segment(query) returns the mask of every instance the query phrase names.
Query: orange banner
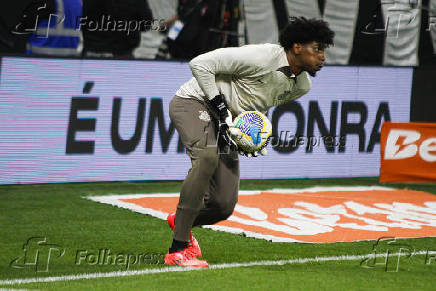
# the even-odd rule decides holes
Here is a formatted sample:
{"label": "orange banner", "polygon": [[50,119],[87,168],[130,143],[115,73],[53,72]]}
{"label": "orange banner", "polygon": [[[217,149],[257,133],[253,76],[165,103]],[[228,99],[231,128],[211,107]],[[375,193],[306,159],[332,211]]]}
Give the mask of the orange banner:
{"label": "orange banner", "polygon": [[436,123],[399,123],[385,122],[382,127],[381,134],[381,157],[380,182],[415,182],[436,183]]}

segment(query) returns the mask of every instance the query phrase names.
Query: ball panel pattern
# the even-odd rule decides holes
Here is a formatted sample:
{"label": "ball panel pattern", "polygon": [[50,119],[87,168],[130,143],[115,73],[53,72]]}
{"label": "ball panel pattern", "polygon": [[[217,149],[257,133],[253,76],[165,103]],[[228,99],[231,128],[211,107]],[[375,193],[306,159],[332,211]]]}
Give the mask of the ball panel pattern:
{"label": "ball panel pattern", "polygon": [[240,130],[242,134],[242,138],[237,142],[239,146],[245,150],[250,152],[259,150],[266,146],[269,140],[272,130],[272,126],[270,122],[266,116],[259,112],[255,111],[249,111],[241,113],[234,121],[235,127]]}

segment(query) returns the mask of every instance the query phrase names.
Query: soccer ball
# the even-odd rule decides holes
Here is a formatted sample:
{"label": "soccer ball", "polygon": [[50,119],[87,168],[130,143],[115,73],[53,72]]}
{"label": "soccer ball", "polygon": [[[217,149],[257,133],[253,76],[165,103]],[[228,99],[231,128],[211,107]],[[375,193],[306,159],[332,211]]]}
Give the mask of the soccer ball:
{"label": "soccer ball", "polygon": [[242,150],[249,153],[261,150],[263,148],[268,144],[272,131],[272,124],[265,115],[257,111],[247,111],[242,113],[235,118],[233,122],[235,127],[238,131],[237,139],[236,137],[235,141]]}

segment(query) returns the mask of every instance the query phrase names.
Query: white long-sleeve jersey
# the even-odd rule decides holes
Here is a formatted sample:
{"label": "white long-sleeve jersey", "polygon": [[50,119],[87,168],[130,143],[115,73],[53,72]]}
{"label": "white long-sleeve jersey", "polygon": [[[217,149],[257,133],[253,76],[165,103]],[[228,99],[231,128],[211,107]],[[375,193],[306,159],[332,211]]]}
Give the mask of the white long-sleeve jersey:
{"label": "white long-sleeve jersey", "polygon": [[196,98],[202,100],[212,99],[219,94],[224,94],[229,109],[234,117],[243,111],[255,110],[264,113],[270,108],[296,99],[307,93],[311,87],[311,82],[308,73],[304,71],[297,76],[288,76],[279,69],[289,66],[284,48],[275,44],[258,44],[239,47],[225,48],[218,49],[198,56],[189,63],[194,77],[181,86],[176,95],[183,98]]}

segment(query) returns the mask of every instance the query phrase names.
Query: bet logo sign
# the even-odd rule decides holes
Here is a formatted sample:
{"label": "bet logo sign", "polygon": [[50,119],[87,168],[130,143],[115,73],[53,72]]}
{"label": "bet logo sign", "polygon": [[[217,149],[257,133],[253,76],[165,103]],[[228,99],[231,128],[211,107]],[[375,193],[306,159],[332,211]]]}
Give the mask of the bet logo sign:
{"label": "bet logo sign", "polygon": [[425,161],[428,162],[436,162],[436,136],[428,138],[421,140],[422,136],[420,132],[413,130],[395,129],[391,129],[389,133],[387,138],[385,151],[384,158],[386,160],[397,160],[411,158],[417,155]]}
{"label": "bet logo sign", "polygon": [[432,183],[436,182],[436,124],[430,123],[421,123],[413,122],[403,123],[385,122],[382,127],[380,143],[381,147],[380,183],[393,182],[415,182]]}

